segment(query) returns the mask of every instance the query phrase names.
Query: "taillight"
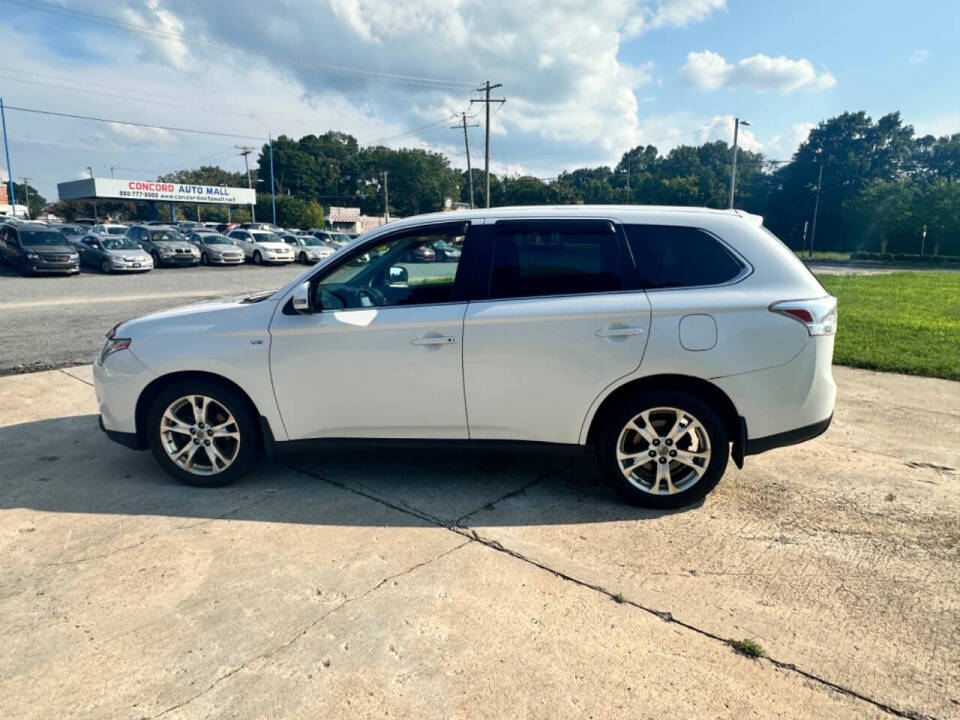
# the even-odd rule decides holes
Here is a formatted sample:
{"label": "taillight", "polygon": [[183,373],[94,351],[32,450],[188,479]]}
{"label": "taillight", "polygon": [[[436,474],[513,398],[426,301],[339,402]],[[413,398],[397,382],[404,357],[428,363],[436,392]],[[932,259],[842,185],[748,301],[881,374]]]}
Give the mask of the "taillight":
{"label": "taillight", "polygon": [[771,305],[769,309],[773,312],[789,317],[804,324],[811,336],[828,335],[835,334],[837,325],[837,301],[835,297],[829,295],[821,298],[806,300],[793,300],[778,302]]}

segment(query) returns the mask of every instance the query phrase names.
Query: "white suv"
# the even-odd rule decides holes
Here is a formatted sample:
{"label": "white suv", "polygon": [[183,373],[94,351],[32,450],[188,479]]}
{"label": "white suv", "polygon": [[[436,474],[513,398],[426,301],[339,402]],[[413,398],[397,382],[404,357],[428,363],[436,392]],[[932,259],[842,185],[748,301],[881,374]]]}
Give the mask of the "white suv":
{"label": "white suv", "polygon": [[274,263],[288,263],[293,262],[294,258],[293,252],[283,239],[271,231],[256,229],[235,229],[229,232],[228,237],[234,240],[243,251],[246,258],[252,260],[255,264]]}
{"label": "white suv", "polygon": [[[94,370],[102,426],[111,438],[136,449],[150,449],[168,473],[188,484],[219,486],[241,477],[258,457],[290,441],[345,438],[534,442],[593,447],[605,476],[627,500],[652,507],[677,507],[701,498],[721,479],[730,456],[740,468],[745,456],[813,438],[829,427],[836,395],[831,370],[837,303],[789,249],[761,226],[761,218],[739,212],[685,208],[584,206],[493,209],[413,217],[378,228],[275,292],[179,308],[122,323],[112,329]],[[459,257],[430,263],[407,261],[416,249],[442,241],[463,249]],[[318,373],[338,380],[318,387]]]}

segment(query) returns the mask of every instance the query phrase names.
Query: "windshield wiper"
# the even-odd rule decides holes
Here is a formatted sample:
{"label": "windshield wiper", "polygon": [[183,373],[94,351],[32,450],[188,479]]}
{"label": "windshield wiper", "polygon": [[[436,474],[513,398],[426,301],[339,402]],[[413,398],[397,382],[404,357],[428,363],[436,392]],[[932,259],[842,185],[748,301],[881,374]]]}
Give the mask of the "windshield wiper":
{"label": "windshield wiper", "polygon": [[274,292],[273,290],[269,290],[258,293],[252,295],[244,298],[241,302],[245,304],[249,304],[261,302],[271,296]]}

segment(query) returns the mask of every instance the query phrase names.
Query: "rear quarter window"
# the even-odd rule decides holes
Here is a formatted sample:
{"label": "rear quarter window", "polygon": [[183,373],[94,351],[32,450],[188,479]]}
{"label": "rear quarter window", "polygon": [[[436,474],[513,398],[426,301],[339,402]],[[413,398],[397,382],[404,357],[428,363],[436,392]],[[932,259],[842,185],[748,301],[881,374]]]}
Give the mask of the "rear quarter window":
{"label": "rear quarter window", "polygon": [[701,229],[690,227],[650,225],[624,225],[628,243],[636,264],[637,281],[642,287],[650,289],[677,288],[719,285],[732,281],[744,271],[745,265],[716,238]]}

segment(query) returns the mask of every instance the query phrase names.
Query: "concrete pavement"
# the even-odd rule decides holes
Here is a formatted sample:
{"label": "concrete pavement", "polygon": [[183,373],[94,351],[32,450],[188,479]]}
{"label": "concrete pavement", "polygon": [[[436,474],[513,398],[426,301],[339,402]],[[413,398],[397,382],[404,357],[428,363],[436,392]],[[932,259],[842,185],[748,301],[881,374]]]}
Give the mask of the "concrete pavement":
{"label": "concrete pavement", "polygon": [[[239,485],[207,492],[176,485],[148,456],[112,444],[98,431],[88,367],[0,378],[0,717],[545,717],[790,717],[960,717],[960,475],[960,383],[835,368],[841,392],[834,426],[816,442],[748,459],[744,472],[733,469],[702,505],[677,512],[649,512],[620,504],[601,484],[591,461],[531,452],[343,451],[291,455],[263,465]],[[752,661],[726,644],[730,639],[755,639],[770,658]]]}

